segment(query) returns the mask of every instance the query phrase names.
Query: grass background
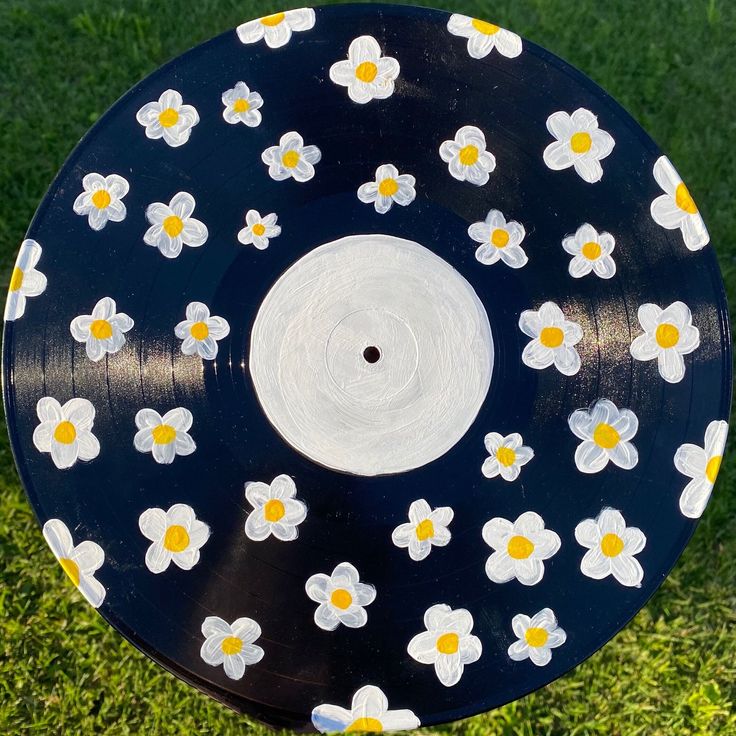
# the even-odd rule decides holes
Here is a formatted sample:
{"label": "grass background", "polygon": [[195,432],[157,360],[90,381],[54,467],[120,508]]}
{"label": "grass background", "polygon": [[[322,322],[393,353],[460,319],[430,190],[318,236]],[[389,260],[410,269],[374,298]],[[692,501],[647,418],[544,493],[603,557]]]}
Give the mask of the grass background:
{"label": "grass background", "polygon": [[[489,714],[433,731],[440,733],[534,736],[591,734],[626,735],[736,734],[736,464],[731,456],[724,464],[713,500],[687,550],[661,589],[626,629],[582,666],[538,693]],[[732,306],[736,304],[736,207],[736,119],[734,115],[736,6],[733,0],[671,0],[659,3],[636,0],[502,0],[492,3],[458,0],[432,4],[494,21],[550,49],[590,75],[626,107],[676,163],[705,215],[720,261]],[[53,176],[82,134],[123,92],[166,60],[245,20],[283,9],[266,2],[247,0],[0,0],[0,279],[6,284],[24,231]],[[63,574],[45,545],[18,481],[4,431],[0,440],[0,733],[127,734],[265,734],[269,731],[209,700],[157,667],[114,632],[63,581]]]}

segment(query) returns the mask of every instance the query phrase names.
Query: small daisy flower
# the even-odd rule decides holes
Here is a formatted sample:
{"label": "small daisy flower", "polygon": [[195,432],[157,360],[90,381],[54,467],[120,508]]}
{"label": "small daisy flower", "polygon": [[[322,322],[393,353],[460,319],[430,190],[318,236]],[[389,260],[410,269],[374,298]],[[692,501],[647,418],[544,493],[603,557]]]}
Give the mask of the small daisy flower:
{"label": "small daisy flower", "polygon": [[516,34],[491,23],[460,14],[452,14],[447,25],[448,30],[451,34],[468,39],[467,46],[468,53],[472,58],[479,59],[486,57],[494,48],[502,55],[508,58],[514,58],[520,55],[522,48],[521,38]]}
{"label": "small daisy flower", "polygon": [[37,415],[40,423],[35,429],[33,435],[33,443],[40,452],[49,453],[57,468],[64,469],[72,467],[78,460],[89,461],[97,457],[100,451],[99,441],[92,432],[96,410],[89,400],[82,398],[74,398],[66,402],[63,406],[53,397],[43,397],[37,403]]}
{"label": "small daisy flower", "polygon": [[179,503],[173,505],[166,511],[160,508],[149,508],[139,516],[139,528],[143,536],[152,542],[146,553],[145,560],[146,567],[153,573],[157,574],[167,570],[172,561],[181,570],[191,570],[200,560],[200,549],[207,541],[210,535],[210,529],[207,524],[197,519],[194,510],[188,505]]}
{"label": "small daisy flower", "polygon": [[261,155],[262,161],[269,167],[268,172],[270,177],[277,181],[282,181],[291,177],[299,182],[305,182],[313,178],[315,172],[314,165],[321,160],[321,153],[319,148],[313,144],[305,146],[302,136],[291,130],[281,137],[278,145],[267,148]]}
{"label": "small daisy flower", "polygon": [[485,265],[491,265],[500,260],[510,267],[515,269],[523,267],[529,261],[521,245],[525,235],[525,227],[516,221],[507,222],[505,216],[498,210],[492,209],[488,213],[484,221],[471,224],[468,229],[468,234],[472,239],[480,244],[475,253],[476,260]]}
{"label": "small daisy flower", "polygon": [[515,661],[530,659],[532,663],[538,666],[546,666],[551,660],[551,649],[561,646],[566,640],[566,632],[558,626],[556,617],[551,608],[543,608],[532,617],[522,614],[515,615],[512,620],[512,630],[519,639],[508,648],[508,656]]}
{"label": "small daisy flower", "polygon": [[575,537],[578,543],[589,550],[583,556],[580,566],[582,573],[591,578],[598,580],[611,575],[621,584],[628,587],[640,587],[643,576],[642,565],[633,557],[644,549],[646,542],[646,537],[640,529],[633,527],[627,527],[622,514],[617,510],[605,507],[595,519],[585,519],[575,527]]}
{"label": "small daisy flower", "polygon": [[226,122],[233,125],[241,123],[249,127],[256,127],[262,122],[262,116],[259,110],[263,104],[263,100],[260,94],[256,92],[251,92],[247,84],[240,80],[234,87],[224,92],[221,99],[224,106],[223,117]]}
{"label": "small daisy flower", "polygon": [[420,727],[420,721],[412,711],[407,709],[389,710],[388,700],[382,690],[376,686],[368,685],[360,688],[353,696],[350,709],[330,704],[321,704],[314,708],[311,715],[312,723],[320,733],[340,732],[372,732],[376,733],[414,729]]}
{"label": "small daisy flower", "polygon": [[407,650],[411,657],[422,664],[434,665],[436,675],[441,683],[448,687],[457,684],[461,678],[466,665],[477,661],[482,653],[482,645],[479,638],[471,634],[473,626],[473,616],[465,609],[453,609],[447,604],[436,604],[427,609],[424,615],[425,631],[413,637],[408,645]]}
{"label": "small daisy flower", "polygon": [[127,212],[126,207],[122,200],[127,194],[129,190],[129,185],[127,180],[116,174],[105,176],[98,173],[91,173],[84,176],[82,181],[83,191],[78,195],[73,204],[73,210],[76,214],[87,217],[90,228],[96,231],[102,230],[108,222],[119,222],[125,219]]}
{"label": "small daisy flower", "polygon": [[192,128],[199,123],[199,116],[196,109],[191,105],[183,104],[182,96],[178,91],[170,89],[162,93],[158,100],[147,103],[136,113],[136,119],[145,129],[146,137],[154,140],[162,138],[170,147],[178,147],[185,144],[189,140]]}
{"label": "small daisy flower", "polygon": [[42,248],[35,240],[27,239],[22,242],[11,277],[6,301],[4,317],[6,321],[12,321],[23,316],[25,311],[27,298],[37,296],[45,291],[47,284],[46,276],[35,268],[42,254]]}
{"label": "small daisy flower", "polygon": [[95,578],[94,573],[104,564],[105,554],[101,547],[92,541],[83,541],[75,546],[70,532],[67,526],[59,519],[50,519],[43,526],[43,535],[52,552],[69,578],[88,602],[93,608],[98,608],[104,600],[106,593],[104,586]]}
{"label": "small daisy flower", "polygon": [[566,319],[561,309],[553,302],[544,302],[538,311],[526,310],[520,314],[519,328],[526,335],[532,338],[522,351],[522,362],[530,368],[541,370],[553,365],[564,375],[569,376],[575,375],[579,371],[581,364],[579,355],[574,346],[582,340],[583,332],[579,324]]}
{"label": "small daisy flower", "polygon": [[700,336],[698,328],[692,325],[692,315],[690,309],[682,302],[676,301],[663,310],[654,304],[643,304],[638,311],[638,319],[645,332],[634,339],[630,347],[632,357],[640,361],[648,361],[657,358],[659,374],[667,383],[676,383],[681,381],[685,374],[685,364],[683,356],[693,352],[700,344]]}
{"label": "small daisy flower", "polygon": [[272,49],[279,48],[287,44],[290,40],[293,32],[301,32],[309,30],[315,26],[315,11],[310,8],[300,8],[277,13],[246,22],[238,26],[236,30],[239,40],[245,44],[252,44],[264,39],[267,46]]}
{"label": "small daisy flower", "polygon": [[276,213],[270,213],[262,218],[260,214],[257,210],[251,209],[247,211],[245,219],[245,227],[238,232],[238,241],[244,245],[252,245],[259,250],[265,250],[269,245],[270,239],[277,237],[281,234],[281,227],[276,224],[278,219]]}
{"label": "small daisy flower", "polygon": [[556,140],[545,148],[543,155],[544,162],[551,170],[563,170],[572,166],[580,177],[588,183],[593,183],[601,180],[603,173],[600,161],[612,152],[615,142],[611,135],[598,127],[597,117],[587,109],[579,108],[570,115],[563,111],[554,112],[547,120],[547,128]]}
{"label": "small daisy flower", "polygon": [[376,169],[375,180],[362,184],[357,191],[358,200],[367,204],[373,203],[376,211],[380,214],[384,214],[390,210],[394,202],[402,206],[408,206],[416,197],[415,185],[416,181],[414,176],[409,174],[399,174],[398,170],[393,164],[383,164]]}
{"label": "small daisy flower", "polygon": [[677,470],[691,479],[682,492],[679,502],[681,512],[688,518],[699,518],[705,509],[712,492],[720,468],[725,447],[728,430],[728,425],[724,420],[710,422],[705,432],[704,447],[687,443],[680,446],[674,457],[674,463]]}
{"label": "small daisy flower", "polygon": [[448,527],[453,518],[454,513],[451,507],[439,507],[433,510],[425,499],[420,499],[411,503],[408,514],[409,522],[401,524],[395,528],[392,534],[392,541],[398,548],[408,548],[410,558],[415,561],[423,560],[429,555],[433,546],[446,546],[452,537]]}
{"label": "small daisy flower", "polygon": [[395,81],[400,71],[399,62],[394,58],[381,56],[381,48],[374,37],[366,35],[354,39],[349,46],[348,59],[336,62],[330,67],[329,77],[337,85],[346,87],[351,100],[360,104],[364,104],[374,99],[384,99],[390,97],[394,91]]}
{"label": "small daisy flower", "polygon": [[455,135],[454,140],[447,140],[442,143],[439,149],[440,156],[444,162],[448,163],[448,168],[451,176],[460,181],[467,181],[478,186],[484,185],[488,182],[490,174],[496,167],[496,160],[493,154],[486,150],[486,141],[485,136],[481,130],[474,126],[468,125],[460,128]]}
{"label": "small daisy flower", "polygon": [[504,437],[500,433],[492,432],[484,436],[485,447],[489,454],[482,466],[482,474],[487,478],[493,478],[499,475],[506,481],[512,481],[518,478],[522,466],[526,465],[534,456],[534,452],[530,447],[524,446],[522,436],[516,432]]}
{"label": "small daisy flower", "polygon": [[278,476],[269,484],[262,482],[249,482],[245,484],[245,498],[254,509],[248,515],[245,525],[245,535],[253,541],[263,541],[272,535],[277,539],[283,541],[291,541],[297,538],[299,525],[307,518],[307,508],[305,503],[296,498],[297,488],[292,478],[284,474]]}
{"label": "small daisy flower", "polygon": [[525,586],[535,585],[542,580],[544,573],[544,561],[552,557],[560,549],[561,543],[560,537],[553,531],[545,528],[543,518],[534,512],[529,511],[522,514],[513,522],[500,517],[493,518],[484,525],[482,532],[483,539],[494,551],[487,560],[485,568],[487,576],[493,583],[505,583],[516,578]]}
{"label": "small daisy flower", "polygon": [[230,679],[238,680],[243,677],[246,667],[257,663],[264,657],[264,650],[254,643],[261,635],[261,628],[254,620],[246,617],[237,618],[231,625],[218,616],[208,616],[204,621],[201,627],[201,632],[205,639],[200,651],[201,658],[210,666],[218,666],[223,665],[225,673]]}
{"label": "small daisy flower", "polygon": [[337,565],[330,575],[319,573],[311,576],[307,581],[305,587],[308,597],[319,604],[314,615],[315,624],[322,629],[332,631],[341,623],[350,628],[358,628],[366,625],[367,617],[365,607],[373,602],[376,596],[376,592],[373,586],[360,582],[358,570],[351,563],[344,562]]}
{"label": "small daisy flower", "polygon": [[189,410],[180,407],[171,410],[162,417],[157,411],[148,408],[139,410],[136,415],[135,420],[138,431],[134,438],[134,446],[141,453],[151,452],[155,461],[162,464],[171,464],[177,455],[185,456],[193,453],[197,445],[188,433],[193,423],[193,417]]}
{"label": "small daisy flower", "polygon": [[192,217],[195,207],[195,200],[191,194],[184,192],[178,192],[170,201],[168,205],[160,202],[155,202],[149,205],[146,210],[146,216],[150,226],[144,235],[144,242],[148,245],[155,247],[167,258],[175,258],[181,253],[184,244],[190,247],[200,247],[208,240],[208,229],[202,222]]}
{"label": "small daisy flower", "polygon": [[650,209],[652,217],[657,224],[668,229],[680,229],[684,241],[687,248],[692,251],[700,250],[710,242],[710,237],[702,217],[686,186],[669,160],[666,156],[662,156],[654,163],[653,174],[657,183],[665,193],[652,201]]}
{"label": "small daisy flower", "polygon": [[204,360],[214,360],[218,352],[218,341],[226,337],[230,331],[229,323],[222,317],[210,315],[209,307],[200,302],[191,302],[186,309],[186,319],[177,324],[174,331],[177,338],[182,339],[181,350],[184,355],[197,355]]}
{"label": "small daisy flower", "polygon": [[638,419],[632,410],[626,409],[619,410],[614,403],[606,399],[600,399],[589,409],[580,409],[573,412],[568,419],[569,426],[574,435],[583,441],[577,448],[575,454],[575,464],[582,473],[598,473],[607,466],[609,460],[622,469],[629,470],[636,466],[638,459],[637,448],[630,442],[638,431]]}
{"label": "small daisy flower", "polygon": [[74,339],[78,342],[86,344],[86,352],[90,360],[97,362],[103,358],[107,353],[112,354],[118,352],[125,343],[125,333],[134,327],[134,322],[127,314],[116,311],[116,303],[111,297],[104,297],[97,302],[90,315],[80,315],[73,319],[70,325],[70,331]]}
{"label": "small daisy flower", "polygon": [[616,274],[616,265],[611,255],[615,246],[615,239],[609,232],[598,233],[592,225],[585,223],[578,228],[574,235],[567,236],[562,241],[562,248],[573,257],[569,264],[569,273],[574,278],[580,278],[592,272],[602,279],[610,279]]}

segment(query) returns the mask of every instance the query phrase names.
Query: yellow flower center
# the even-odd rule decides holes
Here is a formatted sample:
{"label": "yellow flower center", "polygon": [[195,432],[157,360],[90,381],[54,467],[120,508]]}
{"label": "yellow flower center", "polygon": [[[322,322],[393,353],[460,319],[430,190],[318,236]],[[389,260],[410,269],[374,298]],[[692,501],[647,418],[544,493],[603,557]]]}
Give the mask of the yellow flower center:
{"label": "yellow flower center", "polygon": [[476,163],[479,157],[479,152],[477,147],[471,144],[469,144],[460,149],[459,156],[460,163],[465,166],[470,166]]}
{"label": "yellow flower center", "polygon": [[272,522],[277,522],[285,515],[285,508],[283,502],[277,499],[270,499],[264,506],[264,516],[267,521]]}
{"label": "yellow flower center", "polygon": [[175,215],[169,216],[163,221],[162,226],[165,232],[172,238],[176,237],[181,234],[184,224],[181,218]]}
{"label": "yellow flower center", "polygon": [[174,126],[178,122],[179,116],[179,112],[170,107],[162,111],[159,115],[159,121],[162,126],[166,128]]}
{"label": "yellow flower center", "polygon": [[252,231],[254,235],[259,236],[264,236],[266,228],[262,223],[257,223],[252,226]]}
{"label": "yellow flower center", "polygon": [[677,327],[668,323],[663,323],[658,326],[655,334],[655,338],[659,346],[666,349],[675,346],[679,340],[679,331]]}
{"label": "yellow flower center", "polygon": [[516,454],[514,450],[510,448],[506,447],[500,447],[496,453],[496,458],[498,462],[507,467],[509,467],[513,465],[516,459]]}
{"label": "yellow flower center", "polygon": [[493,35],[497,33],[500,29],[500,27],[494,24],[484,21],[476,19],[472,19],[472,26],[479,32],[485,35]]}
{"label": "yellow flower center", "polygon": [[10,292],[17,291],[21,288],[23,280],[24,272],[20,268],[16,267],[13,270],[10,282],[9,288]]}
{"label": "yellow flower center", "polygon": [[690,214],[695,214],[699,211],[685,184],[682,182],[678,184],[675,193],[675,202],[679,208]]}
{"label": "yellow flower center", "polygon": [[590,134],[586,132],[578,132],[573,134],[570,140],[570,146],[574,153],[581,154],[588,152],[591,149],[592,141]]}
{"label": "yellow flower center", "polygon": [[509,241],[509,235],[508,231],[502,228],[497,228],[493,230],[491,237],[491,242],[494,246],[498,248],[502,248],[506,247]]}
{"label": "yellow flower center", "polygon": [[278,25],[284,20],[285,16],[285,12],[280,12],[261,18],[260,21],[264,26],[272,27]]}
{"label": "yellow flower center", "polygon": [[397,183],[395,179],[389,177],[382,180],[379,184],[378,189],[379,193],[383,196],[390,197],[396,194],[399,188]]}
{"label": "yellow flower center", "polygon": [[355,70],[355,74],[356,78],[365,83],[369,83],[373,81],[377,75],[378,71],[376,64],[370,61],[363,61]]}
{"label": "yellow flower center", "polygon": [[90,332],[93,337],[99,340],[103,339],[107,339],[111,337],[113,333],[112,327],[109,321],[104,319],[95,319],[90,326]]}
{"label": "yellow flower center", "polygon": [[352,602],[352,597],[348,590],[342,589],[337,589],[332,592],[330,599],[333,606],[342,610],[348,609]]}
{"label": "yellow flower center", "polygon": [[54,432],[54,439],[61,444],[71,444],[76,439],[76,431],[75,427],[71,422],[64,420],[58,424]]}
{"label": "yellow flower center", "polygon": [[168,527],[164,536],[163,545],[166,550],[175,553],[183,552],[189,545],[190,540],[188,532],[183,526],[174,524]]}
{"label": "yellow flower center", "polygon": [[209,328],[205,322],[200,321],[193,324],[190,329],[190,333],[193,338],[200,341],[206,339],[209,334]]}
{"label": "yellow flower center", "polygon": [[287,168],[292,168],[296,167],[300,159],[300,156],[298,152],[294,150],[290,150],[285,153],[282,157],[282,161],[283,165]]}
{"label": "yellow flower center", "polygon": [[528,538],[520,535],[515,535],[508,540],[507,551],[510,557],[514,559],[527,559],[533,553],[535,546]]}
{"label": "yellow flower center", "polygon": [[590,260],[595,260],[599,258],[601,254],[601,247],[599,243],[594,241],[590,241],[585,243],[582,247],[582,255],[586,258]]}
{"label": "yellow flower center", "polygon": [[425,519],[416,526],[416,535],[419,541],[423,541],[430,539],[434,536],[434,529],[433,522],[429,519]]}
{"label": "yellow flower center", "polygon": [[240,653],[244,644],[240,638],[233,636],[228,636],[221,642],[221,649],[224,654],[230,656]]}
{"label": "yellow flower center", "polygon": [[62,568],[74,585],[78,587],[80,582],[80,574],[79,567],[76,562],[68,558],[60,558],[59,562]]}
{"label": "yellow flower center", "polygon": [[593,441],[599,446],[605,449],[612,449],[620,442],[620,436],[617,430],[606,422],[598,424],[593,433]]}
{"label": "yellow flower center", "polygon": [[360,717],[354,721],[344,729],[344,732],[350,733],[357,732],[362,732],[379,733],[383,732],[382,722],[375,718],[369,717]]}
{"label": "yellow flower center", "polygon": [[613,533],[608,533],[601,539],[601,550],[604,555],[608,557],[616,557],[623,551],[624,543],[622,539],[617,535]]}
{"label": "yellow flower center", "polygon": [[548,348],[557,348],[563,343],[564,337],[563,330],[558,327],[544,327],[541,331],[539,339],[542,345]]}
{"label": "yellow flower center", "polygon": [[530,627],[525,633],[525,639],[527,644],[532,647],[541,647],[545,645],[548,639],[548,632],[544,629],[540,627]]}
{"label": "yellow flower center", "polygon": [[707,464],[705,473],[708,480],[711,484],[715,483],[720,467],[722,460],[722,456],[714,456],[709,459]]}
{"label": "yellow flower center", "polygon": [[452,632],[441,635],[436,642],[436,647],[439,652],[443,654],[450,655],[457,652],[459,645],[459,639],[458,634]]}
{"label": "yellow flower center", "polygon": [[250,105],[248,101],[243,98],[239,98],[235,100],[233,106],[233,110],[237,113],[241,113],[246,112],[250,109]]}
{"label": "yellow flower center", "polygon": [[95,191],[91,198],[92,203],[96,208],[101,209],[108,207],[111,201],[111,197],[108,191],[103,189],[98,189],[100,190]]}
{"label": "yellow flower center", "polygon": [[160,445],[165,445],[174,441],[176,437],[176,430],[169,425],[161,424],[152,429],[153,442]]}

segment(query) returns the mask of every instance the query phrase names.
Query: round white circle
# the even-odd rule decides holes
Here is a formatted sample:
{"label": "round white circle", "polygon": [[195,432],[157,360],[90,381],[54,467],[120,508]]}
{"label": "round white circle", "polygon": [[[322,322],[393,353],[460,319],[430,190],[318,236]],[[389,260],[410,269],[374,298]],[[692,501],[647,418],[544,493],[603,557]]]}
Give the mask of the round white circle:
{"label": "round white circle", "polygon": [[460,440],[473,422],[487,394],[493,367],[493,343],[486,311],[471,285],[443,259],[415,242],[391,236],[378,234],[350,236],[315,248],[289,268],[273,285],[258,311],[252,330],[249,366],[258,399],[271,424],[294,449],[323,466],[358,475],[371,476],[402,472],[421,466],[443,455]]}

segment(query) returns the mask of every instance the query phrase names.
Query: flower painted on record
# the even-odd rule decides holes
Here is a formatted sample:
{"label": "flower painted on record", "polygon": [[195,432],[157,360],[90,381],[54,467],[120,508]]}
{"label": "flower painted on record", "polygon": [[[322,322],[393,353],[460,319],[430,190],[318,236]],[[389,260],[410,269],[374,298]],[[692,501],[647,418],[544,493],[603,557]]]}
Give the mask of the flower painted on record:
{"label": "flower painted on record", "polygon": [[181,570],[191,570],[200,560],[200,549],[207,541],[210,535],[210,529],[207,524],[197,519],[194,510],[188,505],[179,503],[173,505],[166,511],[160,508],[149,508],[139,516],[139,528],[144,537],[152,542],[146,553],[145,560],[146,567],[153,573],[157,574],[167,570],[172,561]]}
{"label": "flower painted on record", "polygon": [[225,673],[230,679],[238,680],[243,677],[246,667],[257,663],[264,657],[264,650],[255,643],[261,635],[261,628],[254,620],[247,617],[238,618],[231,625],[218,616],[208,616],[201,625],[201,633],[206,638],[201,647],[200,654],[202,658],[208,665],[217,666],[223,665]]}
{"label": "flower painted on record", "polygon": [[62,406],[57,400],[51,397],[44,397],[37,402],[37,415],[40,421],[33,434],[33,443],[40,452],[49,453],[57,468],[64,469],[72,467],[78,460],[89,461],[97,457],[100,451],[99,441],[92,432],[96,410],[89,400],[82,398],[72,398]]}
{"label": "flower painted on record", "polygon": [[206,360],[214,360],[218,352],[218,341],[229,335],[230,329],[228,322],[224,318],[217,316],[211,316],[209,308],[201,302],[190,302],[186,308],[186,319],[177,324],[174,331],[177,338],[182,339],[181,350],[184,355],[196,355]]}
{"label": "flower painted on record", "polygon": [[429,555],[433,546],[446,546],[452,537],[448,527],[454,516],[453,508],[447,507],[440,507],[433,509],[426,500],[420,499],[411,503],[408,514],[409,522],[401,524],[395,528],[392,534],[392,541],[398,548],[408,548],[410,558],[415,561],[423,560]]}
{"label": "flower painted on record", "polygon": [[86,216],[91,230],[101,231],[109,222],[119,222],[125,219],[127,212],[126,207],[122,200],[127,194],[129,190],[129,185],[126,179],[116,174],[105,176],[98,173],[91,173],[84,176],[82,181],[83,191],[78,195],[73,204],[73,211],[80,216]]}
{"label": "flower painted on record", "polygon": [[373,36],[366,35],[354,39],[349,47],[347,60],[338,61],[330,67],[329,76],[334,83],[347,88],[348,95],[353,102],[364,104],[374,99],[385,99],[393,94],[395,81],[400,71],[400,64],[395,58],[382,56],[380,46]]}
{"label": "flower painted on record", "polygon": [[373,602],[377,593],[373,586],[360,582],[360,577],[356,568],[347,561],[337,565],[330,575],[319,573],[311,576],[307,581],[305,587],[308,597],[319,604],[314,615],[316,625],[325,630],[332,631],[342,624],[350,628],[358,628],[366,625],[367,617],[365,607]]}
{"label": "flower painted on record", "polygon": [[315,26],[315,11],[310,8],[300,8],[277,13],[246,22],[237,27],[236,32],[241,42],[245,44],[252,44],[264,39],[267,46],[273,49],[282,47],[290,41],[293,32],[301,32],[309,30]]}
{"label": "flower painted on record", "polygon": [[293,479],[287,475],[283,474],[278,476],[269,484],[262,482],[249,482],[245,484],[245,498],[254,509],[248,515],[245,525],[245,535],[253,541],[262,541],[272,535],[282,541],[291,541],[297,538],[299,525],[307,518],[307,505],[296,497],[297,490]]}
{"label": "flower painted on record", "polygon": [[486,449],[489,454],[482,466],[482,474],[487,478],[493,478],[499,475],[506,481],[514,481],[519,476],[522,466],[526,465],[534,456],[534,452],[531,447],[524,446],[522,436],[516,432],[506,436],[494,432],[486,434],[484,441]]}
{"label": "flower painted on record", "polygon": [[42,248],[35,240],[27,239],[22,242],[11,277],[5,306],[4,319],[9,322],[22,317],[25,311],[27,298],[37,296],[45,291],[47,284],[46,276],[35,268],[42,254]]}
{"label": "flower painted on record", "polygon": [[638,319],[645,332],[634,339],[630,347],[630,353],[636,360],[643,361],[657,359],[659,372],[663,379],[669,383],[676,383],[682,380],[685,374],[685,364],[683,356],[693,352],[700,344],[700,336],[698,328],[693,325],[691,311],[683,302],[677,301],[663,309],[654,304],[643,304],[638,311]]}
{"label": "flower painted on record", "polygon": [[226,122],[233,125],[242,123],[248,127],[256,127],[262,122],[262,116],[260,110],[263,104],[263,100],[260,94],[256,92],[252,92],[245,82],[239,80],[233,88],[225,91],[222,95],[222,102],[224,106],[223,117]]}
{"label": "flower painted on record", "polygon": [[125,343],[125,335],[134,325],[134,321],[125,313],[116,311],[116,303],[111,297],[104,297],[98,301],[89,315],[81,315],[74,318],[70,325],[70,331],[76,342],[85,343],[87,356],[93,361],[98,362],[107,354],[117,353]]}
{"label": "flower painted on record", "polygon": [[662,156],[654,163],[653,174],[657,183],[665,193],[652,201],[650,209],[652,218],[661,226],[668,229],[680,229],[684,241],[687,248],[692,251],[700,250],[710,242],[710,237],[702,217],[686,186],[669,160],[666,156]]}
{"label": "flower painted on record", "polygon": [[202,222],[192,217],[196,204],[193,196],[186,192],[179,192],[173,196],[168,205],[160,202],[155,202],[149,205],[146,210],[146,216],[150,226],[144,235],[143,239],[146,244],[157,248],[161,254],[168,258],[175,258],[181,253],[184,244],[190,247],[200,247],[208,240],[208,229]]}
{"label": "flower painted on record", "polygon": [[616,274],[616,265],[611,255],[615,246],[615,239],[610,233],[604,232],[598,233],[592,225],[585,223],[577,229],[574,235],[565,237],[562,242],[563,249],[572,256],[569,266],[569,273],[574,278],[580,278],[592,272],[602,279],[610,279]]}
{"label": "flower painted on record", "polygon": [[177,455],[185,456],[193,453],[196,449],[196,444],[188,433],[193,423],[193,418],[191,412],[184,408],[180,407],[171,410],[162,417],[159,413],[152,409],[147,408],[139,410],[135,417],[135,421],[138,431],[134,438],[134,446],[141,453],[151,452],[155,461],[161,464],[171,464]]}
{"label": "flower painted on record", "polygon": [[508,647],[508,656],[515,661],[530,659],[532,663],[538,666],[546,666],[551,660],[552,654],[551,650],[560,646],[566,641],[566,632],[558,626],[556,617],[551,608],[544,608],[531,617],[523,614],[516,614],[512,620],[512,629],[518,640]]}
{"label": "flower painted on record", "polygon": [[425,631],[413,637],[406,648],[410,656],[420,663],[434,665],[436,675],[441,683],[448,687],[457,684],[462,676],[465,666],[477,661],[482,653],[482,645],[480,639],[471,633],[473,626],[473,618],[469,611],[462,609],[453,609],[447,604],[436,604],[427,609],[424,615]]}
{"label": "flower painted on record", "polygon": [[375,733],[414,729],[420,727],[420,721],[412,711],[407,709],[389,710],[388,700],[382,690],[376,686],[366,685],[357,690],[354,695],[349,709],[330,704],[321,704],[314,708],[311,715],[312,723],[320,733],[340,732],[368,732]]}
{"label": "flower painted on record", "polygon": [[319,148],[313,144],[305,146],[302,136],[293,130],[282,135],[278,144],[265,149],[261,156],[262,160],[268,167],[269,176],[276,181],[281,181],[291,178],[299,182],[305,182],[313,178],[315,171],[314,165],[321,160],[321,153]]}
{"label": "flower painted on record", "polygon": [[475,253],[476,260],[485,265],[491,265],[500,260],[511,268],[517,269],[523,267],[528,261],[526,254],[520,244],[526,236],[524,226],[515,221],[507,222],[505,217],[499,210],[491,209],[484,221],[471,224],[468,229],[468,234],[472,239],[480,244]]}
{"label": "flower painted on record", "polygon": [[447,25],[448,30],[451,34],[468,39],[467,44],[467,51],[472,58],[479,59],[486,57],[495,48],[499,54],[508,58],[514,58],[520,55],[522,48],[522,40],[517,34],[485,21],[459,14],[452,14],[449,19]]}
{"label": "flower painted on record", "polygon": [[184,104],[181,94],[177,90],[169,89],[162,93],[158,100],[147,103],[137,111],[136,119],[145,129],[146,137],[154,140],[162,138],[170,147],[178,147],[185,144],[189,140],[192,128],[199,123],[199,116],[196,109],[192,105]]}
{"label": "flower painted on record", "polygon": [[722,462],[728,430],[728,424],[722,420],[710,422],[706,430],[703,448],[697,445],[686,443],[679,447],[674,457],[674,463],[677,470],[691,479],[682,492],[679,501],[680,510],[687,518],[699,518],[704,511],[710,497]]}
{"label": "flower painted on record", "polygon": [[563,111],[554,112],[547,120],[547,128],[556,140],[545,148],[543,155],[544,162],[551,170],[561,170],[573,167],[578,175],[586,182],[593,183],[601,180],[603,173],[600,161],[612,153],[615,143],[611,135],[598,127],[597,117],[587,109],[578,108],[571,115]]}
{"label": "flower painted on record", "polygon": [[640,587],[643,576],[643,569],[634,556],[644,549],[646,542],[646,537],[640,529],[633,527],[627,527],[622,514],[617,510],[605,507],[595,519],[585,519],[575,527],[575,537],[579,544],[588,550],[583,556],[580,567],[581,571],[588,577],[598,580],[611,575],[621,584],[628,587]]}
{"label": "flower painted on record", "polygon": [[486,137],[478,127],[467,125],[458,129],[453,140],[446,140],[441,144],[439,151],[441,159],[448,164],[449,173],[454,178],[460,181],[467,181],[477,186],[487,184],[491,172],[496,168],[496,160],[493,154],[486,150]]}
{"label": "flower painted on record", "polygon": [[522,353],[522,362],[530,368],[541,370],[553,365],[564,375],[569,376],[575,375],[579,371],[581,364],[579,355],[574,346],[582,340],[583,332],[579,324],[566,319],[561,309],[553,302],[545,302],[537,311],[527,310],[521,313],[519,321],[519,329],[532,339],[526,345]]}
{"label": "flower painted on record", "polygon": [[543,518],[534,512],[529,511],[522,514],[513,522],[497,516],[485,523],[482,532],[483,539],[494,551],[487,560],[485,568],[487,575],[492,582],[504,583],[517,578],[522,585],[531,586],[540,582],[544,574],[544,561],[552,557],[560,549],[561,543],[560,537],[553,531],[545,528]]}
{"label": "flower painted on record", "polygon": [[377,213],[384,214],[389,211],[394,203],[404,206],[409,205],[416,197],[415,185],[416,181],[414,176],[409,174],[400,174],[397,168],[391,164],[383,164],[376,169],[375,180],[362,184],[357,191],[358,200],[368,204],[373,203]]}
{"label": "flower painted on record", "polygon": [[252,245],[259,250],[265,250],[269,245],[270,239],[281,235],[281,227],[276,224],[278,218],[274,212],[262,217],[257,210],[251,209],[247,211],[245,219],[245,227],[240,230],[237,237],[240,243],[244,245]]}

